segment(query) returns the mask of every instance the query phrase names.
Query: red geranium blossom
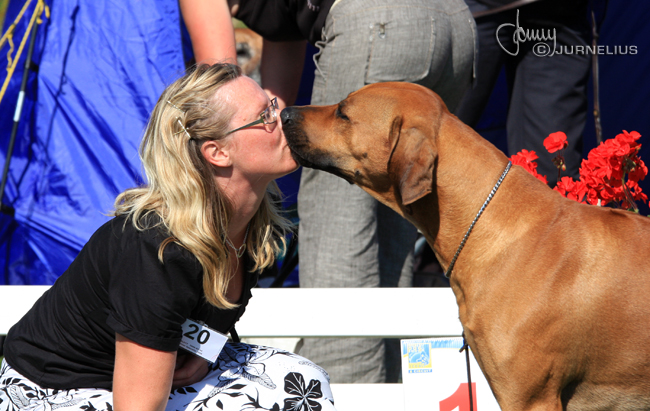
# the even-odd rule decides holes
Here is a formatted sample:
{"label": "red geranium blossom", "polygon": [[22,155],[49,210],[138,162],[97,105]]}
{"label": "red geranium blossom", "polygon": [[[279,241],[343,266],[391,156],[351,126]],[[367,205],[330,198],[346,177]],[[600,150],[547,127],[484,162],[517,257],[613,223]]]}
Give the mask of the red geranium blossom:
{"label": "red geranium blossom", "polygon": [[647,202],[648,197],[643,193],[641,188],[636,181],[628,181],[626,184],[630,190],[631,193],[634,200],[639,201]]}
{"label": "red geranium blossom", "polygon": [[[533,162],[539,158],[535,152],[536,151],[529,151],[525,149],[523,149],[517,154],[524,158],[527,163],[529,163]],[[535,167],[536,169],[536,164]]]}
{"label": "red geranium blossom", "polygon": [[640,133],[633,131],[629,133],[625,130],[623,130],[623,133],[619,134],[615,137],[615,139],[629,144],[633,146],[637,145],[636,141],[641,137]]}
{"label": "red geranium blossom", "polygon": [[[643,180],[648,173],[648,168],[638,155],[641,146],[638,142],[641,136],[637,131],[628,132],[624,130],[613,139],[607,140],[589,152],[587,158],[582,160],[580,171],[580,181],[575,181],[569,177],[562,177],[558,182],[554,190],[566,197],[578,201],[604,206],[611,202],[615,202],[622,208],[638,211],[634,202],[639,201],[647,202],[648,198],[641,191],[638,181]],[[539,175],[536,170],[538,165],[533,161],[538,158],[535,153],[524,150],[510,158],[514,164],[521,165],[532,174],[546,183],[546,178]],[[551,153],[564,149],[568,145],[565,133],[557,132],[549,135],[544,141],[545,148]],[[564,158],[559,154],[554,161],[561,161],[556,163],[561,173]]]}
{"label": "red geranium blossom", "polygon": [[588,192],[587,187],[584,182],[580,181],[574,181],[573,178],[565,176],[558,181],[554,190],[557,191],[564,196],[575,201],[582,202]]}
{"label": "red geranium blossom", "polygon": [[636,162],[635,160],[636,167],[630,171],[628,176],[629,180],[637,182],[643,180],[648,173],[648,169],[645,164],[641,159],[637,157]]}
{"label": "red geranium blossom", "polygon": [[516,154],[511,156],[510,159],[513,165],[518,165],[522,167],[531,174],[537,178],[541,181],[546,184],[548,183],[546,176],[541,175],[537,173],[537,163],[534,161],[539,158],[534,151],[529,151],[524,149]]}
{"label": "red geranium blossom", "polygon": [[552,133],[545,139],[543,143],[548,152],[551,153],[564,149],[568,146],[567,136],[564,132],[558,131],[559,132]]}

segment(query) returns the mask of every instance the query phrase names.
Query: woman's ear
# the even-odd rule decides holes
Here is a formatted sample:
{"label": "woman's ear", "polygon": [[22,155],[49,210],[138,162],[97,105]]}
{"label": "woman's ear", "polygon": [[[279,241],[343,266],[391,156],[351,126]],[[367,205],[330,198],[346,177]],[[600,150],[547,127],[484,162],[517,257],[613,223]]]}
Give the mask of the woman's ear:
{"label": "woman's ear", "polygon": [[230,156],[230,151],[228,150],[226,145],[221,142],[213,140],[208,140],[203,143],[201,147],[201,152],[205,159],[210,163],[216,166],[221,167],[228,167],[232,165],[232,162]]}

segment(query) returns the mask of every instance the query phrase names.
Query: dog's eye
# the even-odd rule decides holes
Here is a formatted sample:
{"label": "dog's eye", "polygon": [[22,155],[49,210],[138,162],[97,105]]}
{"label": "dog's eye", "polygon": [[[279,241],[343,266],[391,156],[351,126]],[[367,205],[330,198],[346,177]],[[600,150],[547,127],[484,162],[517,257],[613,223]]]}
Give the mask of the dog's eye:
{"label": "dog's eye", "polygon": [[335,113],[335,114],[337,118],[339,118],[348,121],[350,120],[345,114],[344,115],[338,106]]}

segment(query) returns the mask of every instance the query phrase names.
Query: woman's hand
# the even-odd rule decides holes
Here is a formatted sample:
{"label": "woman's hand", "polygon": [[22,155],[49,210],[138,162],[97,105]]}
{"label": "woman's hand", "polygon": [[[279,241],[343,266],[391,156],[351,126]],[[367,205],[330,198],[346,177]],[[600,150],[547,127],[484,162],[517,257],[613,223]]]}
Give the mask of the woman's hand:
{"label": "woman's hand", "polygon": [[209,370],[208,362],[197,356],[187,353],[179,353],[177,356],[176,365],[173,376],[172,389],[177,389],[181,387],[188,386],[200,381],[206,376]]}
{"label": "woman's hand", "polygon": [[152,349],[138,344],[120,334],[116,334],[116,351],[113,384],[114,409],[118,411],[127,411],[131,410],[144,411],[164,411],[171,391],[172,379],[176,362],[176,352],[169,352]]}

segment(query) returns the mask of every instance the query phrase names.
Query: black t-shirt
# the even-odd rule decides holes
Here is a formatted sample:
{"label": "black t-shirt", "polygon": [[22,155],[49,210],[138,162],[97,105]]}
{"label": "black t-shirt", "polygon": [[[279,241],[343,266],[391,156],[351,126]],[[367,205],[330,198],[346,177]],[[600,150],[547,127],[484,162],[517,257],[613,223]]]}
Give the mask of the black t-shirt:
{"label": "black t-shirt", "polygon": [[273,41],[285,41],[308,40],[313,44],[321,39],[321,34],[327,15],[335,0],[239,0],[239,7],[235,17],[245,23],[249,28],[268,40]]}
{"label": "black t-shirt", "polygon": [[115,332],[120,334],[144,346],[165,351],[177,351],[182,335],[181,326],[187,318],[203,322],[224,334],[228,332],[243,313],[251,295],[250,289],[257,282],[257,275],[245,270],[244,288],[239,307],[231,310],[220,310],[205,301],[202,285],[202,269],[198,261],[189,251],[175,243],[166,245],[162,264],[158,259],[159,244],[169,236],[162,225],[154,227],[159,217],[147,217],[147,230],[138,231],[123,217],[115,217],[97,230],[70,266],[22,319],[9,330],[4,347],[5,358],[10,365],[29,379],[44,387],[61,389],[84,388],[97,388],[112,389],[112,383],[115,354]]}

